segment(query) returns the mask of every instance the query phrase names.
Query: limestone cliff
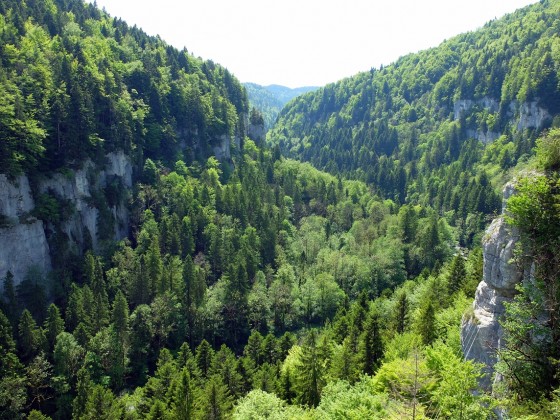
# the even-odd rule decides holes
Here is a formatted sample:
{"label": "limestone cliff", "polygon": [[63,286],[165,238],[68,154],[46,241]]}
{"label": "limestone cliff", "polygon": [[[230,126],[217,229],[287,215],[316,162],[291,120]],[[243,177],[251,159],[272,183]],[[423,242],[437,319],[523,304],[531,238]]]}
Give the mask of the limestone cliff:
{"label": "limestone cliff", "polygon": [[514,183],[508,183],[504,189],[504,203],[502,209],[502,215],[494,220],[488,228],[483,239],[483,278],[477,288],[472,313],[464,318],[462,324],[461,337],[463,352],[466,359],[485,364],[485,375],[480,382],[484,388],[489,390],[492,385],[492,376],[497,358],[497,351],[504,346],[502,329],[499,322],[505,311],[504,302],[511,300],[516,292],[515,288],[524,278],[528,278],[530,274],[530,267],[520,267],[513,262],[514,250],[519,239],[519,235],[516,229],[509,226],[504,219],[507,199],[514,193]]}
{"label": "limestone cliff", "polygon": [[21,176],[14,180],[8,180],[5,175],[0,174],[0,216],[2,220],[0,227],[0,280],[4,278],[9,270],[14,276],[15,283],[22,281],[30,268],[34,267],[44,273],[51,270],[51,261],[47,239],[45,234],[43,222],[31,216],[31,212],[35,205],[27,177]]}
{"label": "limestone cliff", "polygon": [[[477,113],[485,112],[496,115],[500,112],[500,106],[506,106],[506,114],[511,126],[520,131],[527,129],[531,129],[542,130],[552,119],[550,113],[545,109],[540,107],[536,101],[520,103],[514,100],[508,104],[501,104],[494,99],[486,97],[475,101],[473,100],[462,99],[455,101],[453,108],[453,115],[455,120]],[[467,128],[467,137],[476,139],[486,144],[495,140],[500,136],[499,132],[495,131],[483,124],[483,128]]]}
{"label": "limestone cliff", "polygon": [[[23,175],[11,182],[5,175],[0,175],[0,214],[1,218],[0,231],[0,279],[4,278],[8,270],[12,272],[16,285],[23,280],[30,267],[37,267],[44,275],[52,269],[52,261],[49,240],[56,233],[61,233],[66,236],[70,251],[79,255],[88,245],[97,250],[100,244],[99,225],[100,210],[108,218],[113,231],[109,233],[111,239],[120,240],[128,235],[129,217],[126,200],[127,192],[132,186],[132,165],[129,157],[122,152],[108,153],[104,165],[96,165],[90,160],[85,161],[80,169],[56,173],[36,181],[36,196],[44,195],[60,202],[66,203],[72,210],[58,222],[50,220],[41,221],[32,216],[35,211],[35,202],[28,178]],[[105,198],[108,185],[120,192],[114,203]],[[94,197],[103,197],[103,207]]]}

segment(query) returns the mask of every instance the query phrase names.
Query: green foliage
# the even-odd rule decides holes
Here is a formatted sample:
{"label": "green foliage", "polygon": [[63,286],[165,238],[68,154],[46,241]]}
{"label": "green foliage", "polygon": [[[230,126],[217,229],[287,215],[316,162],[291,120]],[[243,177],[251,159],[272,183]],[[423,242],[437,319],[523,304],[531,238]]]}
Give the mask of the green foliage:
{"label": "green foliage", "polygon": [[[449,40],[440,48],[400,59],[395,65],[349,79],[294,100],[283,112],[271,138],[288,153],[317,163],[331,175],[248,141],[225,163],[208,156],[221,137],[243,136],[248,107],[244,89],[227,70],[169,46],[79,0],[22,2],[10,0],[0,3],[0,97],[0,128],[6,140],[0,147],[0,162],[11,176],[33,167],[38,171],[78,165],[87,158],[100,163],[107,152],[121,149],[134,157],[140,183],[130,190],[132,236],[100,256],[87,252],[82,266],[66,279],[52,278],[61,290],[50,307],[46,279],[32,271],[15,293],[7,277],[3,305],[9,318],[0,315],[0,416],[44,415],[63,418],[105,418],[384,418],[436,416],[484,418],[492,405],[477,385],[478,366],[460,360],[458,334],[461,316],[481,276],[481,252],[450,259],[455,248],[476,243],[487,216],[500,207],[492,182],[530,150],[534,134],[509,132],[485,148],[469,138],[469,129],[503,130],[508,118],[475,102],[485,97],[500,98],[504,107],[519,95],[553,109],[556,54],[545,54],[539,60],[546,72],[535,71],[534,82],[520,84],[505,68],[491,74],[495,60],[466,45],[488,39],[488,54],[499,50],[512,72],[530,62],[529,35],[515,27],[519,44],[507,50],[496,33],[505,23],[491,23],[480,33]],[[535,256],[557,241],[557,180],[552,176],[521,188],[519,201],[512,200],[513,218],[538,248],[528,248]],[[509,310],[514,315],[509,334],[514,342],[537,330],[538,308],[527,304],[556,305],[535,292],[534,299],[516,300]],[[109,180],[106,189],[93,191],[91,204],[99,210],[99,239],[111,241],[115,226],[109,220],[112,206],[123,198],[123,186]],[[546,360],[547,375],[514,353],[509,356],[532,383],[556,386],[555,366],[548,344],[534,354]],[[37,216],[57,227],[74,209],[49,192],[37,197]],[[555,130],[539,142],[537,154],[549,173],[555,168]],[[455,99],[473,98],[475,105],[457,121],[451,113]],[[543,412],[556,410],[554,394],[537,390],[551,401],[541,406]],[[497,89],[484,74],[496,76],[503,88]],[[553,248],[548,267],[559,266]],[[545,23],[554,19],[540,3]],[[17,343],[13,340],[10,322],[17,326]],[[539,267],[546,287],[554,284]],[[518,52],[523,63],[511,63]]]}
{"label": "green foliage", "polygon": [[519,180],[516,186],[516,193],[508,200],[507,207],[509,211],[507,222],[519,228],[521,239],[516,255],[516,263],[532,272],[531,278],[518,288],[519,293],[510,303],[506,304],[506,317],[502,323],[509,346],[500,355],[499,370],[504,376],[509,394],[514,401],[537,403],[543,398],[551,398],[553,390],[558,389],[558,370],[560,331],[557,315],[560,308],[558,289],[558,253],[560,246],[558,236],[560,231],[558,177],[555,171],[557,132],[553,130],[540,140],[537,149],[538,161],[547,172],[545,174],[529,173]]}
{"label": "green foliage", "polygon": [[553,128],[545,135],[537,140],[536,145],[536,157],[539,164],[544,170],[551,171],[558,170],[560,167],[560,129],[556,128]]}
{"label": "green foliage", "polygon": [[[0,165],[10,177],[40,166],[52,169],[90,157],[96,161],[102,153],[117,150],[142,152],[148,157],[170,161],[178,155],[180,142],[185,140],[190,159],[196,152],[206,156],[213,140],[223,135],[231,136],[243,131],[241,114],[248,114],[248,103],[242,86],[227,70],[211,62],[205,62],[192,56],[185,50],[180,51],[168,45],[158,37],[150,37],[136,27],[131,27],[121,20],[112,18],[93,5],[77,1],[65,2],[48,2],[30,5],[10,0],[3,3],[0,13],[0,36],[2,41],[0,83],[0,130],[3,140],[0,149]],[[198,141],[202,150],[194,152]],[[191,135],[194,131],[198,133],[196,141]]]}
{"label": "green foliage", "polygon": [[[267,131],[273,126],[281,110],[289,101],[298,96],[317,89],[317,87],[305,87],[292,89],[282,86],[275,85],[267,86],[262,86],[252,83],[244,83],[248,98],[251,107],[259,111],[261,115],[261,121],[256,121],[257,124],[264,125]],[[251,124],[256,124],[252,120]]]}

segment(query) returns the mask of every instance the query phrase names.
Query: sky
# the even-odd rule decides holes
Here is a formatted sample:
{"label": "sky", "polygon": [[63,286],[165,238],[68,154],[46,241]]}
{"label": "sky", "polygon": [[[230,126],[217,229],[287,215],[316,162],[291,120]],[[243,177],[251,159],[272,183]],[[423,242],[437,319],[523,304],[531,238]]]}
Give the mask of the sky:
{"label": "sky", "polygon": [[372,68],[390,64],[403,55],[436,46],[446,39],[464,32],[475,30],[491,20],[537,1],[530,0],[283,0],[97,0],[97,5],[107,11],[111,16],[120,17],[131,25],[135,24],[151,35],[158,35],[167,42],[180,49],[184,47],[196,56],[212,60],[227,68],[243,82],[253,82],[263,85],[278,84],[294,88],[302,86],[321,86]]}

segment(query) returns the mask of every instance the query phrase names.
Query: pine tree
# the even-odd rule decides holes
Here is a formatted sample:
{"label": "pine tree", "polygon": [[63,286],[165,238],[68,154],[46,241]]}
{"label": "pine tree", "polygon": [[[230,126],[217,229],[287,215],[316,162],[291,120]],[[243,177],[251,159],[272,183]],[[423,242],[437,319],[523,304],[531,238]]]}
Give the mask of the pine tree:
{"label": "pine tree", "polygon": [[166,407],[164,403],[160,400],[156,399],[152,405],[147,417],[148,420],[160,420],[165,418],[166,411]]}
{"label": "pine tree", "polygon": [[[10,323],[8,319],[0,309],[0,360],[4,360],[5,354],[15,352],[15,342],[13,338],[12,328]],[[0,368],[0,374],[2,371]]]}
{"label": "pine tree", "polygon": [[42,352],[34,358],[26,368],[27,380],[28,388],[29,386],[31,400],[30,405],[38,409],[41,409],[42,404],[47,400],[53,397],[54,390],[51,385],[52,375],[52,365],[46,358],[45,354]]}
{"label": "pine tree", "polygon": [[146,275],[149,281],[149,286],[150,296],[160,295],[165,292],[166,288],[162,280],[163,268],[163,264],[159,244],[159,239],[156,235],[152,240],[150,244],[147,252],[144,256],[145,275]]}
{"label": "pine tree", "polygon": [[[103,327],[109,324],[109,304],[106,285],[105,282],[100,257],[96,257],[92,253],[88,252],[85,257],[85,273],[91,289],[93,299],[92,304],[91,319],[92,333],[98,332]],[[88,313],[85,302],[84,303],[84,310]]]}
{"label": "pine tree", "polygon": [[126,298],[123,293],[119,290],[115,296],[113,303],[111,318],[115,328],[115,330],[120,339],[124,341],[128,338],[129,320],[129,311],[128,304]]}
{"label": "pine tree", "polygon": [[204,377],[208,377],[214,353],[214,352],[209,343],[204,339],[199,345],[196,350],[195,358],[197,365],[201,372]]}
{"label": "pine tree", "polygon": [[280,377],[279,384],[279,394],[281,398],[285,400],[288,404],[292,404],[292,403],[296,397],[296,393],[294,387],[294,383],[292,370],[290,367],[286,367],[286,368],[282,373]]}
{"label": "pine tree", "polygon": [[79,323],[85,319],[84,307],[83,306],[82,290],[74,282],[71,286],[71,290],[69,295],[68,302],[66,309],[66,314],[65,319],[68,330],[72,332],[75,330]]}
{"label": "pine tree", "polygon": [[84,366],[78,371],[77,375],[76,392],[76,396],[73,401],[73,405],[72,418],[79,419],[85,412],[88,399],[94,385],[93,386],[88,369]]}
{"label": "pine tree", "polygon": [[83,413],[76,418],[80,418],[82,420],[97,420],[101,419],[112,420],[117,420],[121,418],[122,410],[120,410],[113,394],[110,390],[100,385],[93,385],[87,399]]}
{"label": "pine tree", "polygon": [[124,384],[124,378],[128,363],[129,343],[129,314],[127,301],[123,293],[119,290],[116,295],[113,304],[112,314],[113,328],[111,336],[113,343],[113,350],[112,357],[113,361],[111,369],[111,377],[116,389],[120,389]]}

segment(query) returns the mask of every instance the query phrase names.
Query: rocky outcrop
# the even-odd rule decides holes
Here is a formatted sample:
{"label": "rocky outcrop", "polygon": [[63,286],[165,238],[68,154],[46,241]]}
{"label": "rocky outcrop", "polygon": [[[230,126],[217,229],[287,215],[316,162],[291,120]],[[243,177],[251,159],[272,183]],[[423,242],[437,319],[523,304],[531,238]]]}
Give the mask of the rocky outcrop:
{"label": "rocky outcrop", "polygon": [[220,136],[216,145],[212,147],[213,153],[218,160],[222,161],[231,159],[231,139],[226,135]]}
{"label": "rocky outcrop", "polygon": [[[547,110],[539,107],[537,101],[520,103],[513,101],[507,105],[507,116],[513,127],[520,131],[527,129],[534,129],[539,130],[545,127],[551,120],[551,116]],[[455,101],[453,109],[454,120],[458,120],[462,117],[474,112],[485,109],[488,113],[495,114],[500,110],[500,103],[492,98],[485,97],[477,100],[462,99]],[[467,131],[467,136],[478,140],[486,144],[495,141],[501,134],[489,129],[486,130],[469,128]]]}
{"label": "rocky outcrop", "polygon": [[60,172],[37,181],[37,193],[46,194],[60,202],[66,203],[73,210],[57,225],[51,221],[46,223],[31,216],[35,204],[27,176],[21,176],[11,183],[4,175],[0,176],[0,279],[4,278],[8,270],[14,275],[14,281],[17,285],[23,280],[29,268],[34,267],[44,274],[51,270],[52,266],[48,238],[58,230],[67,236],[69,247],[74,253],[79,254],[88,246],[98,249],[100,245],[99,236],[99,218],[100,210],[94,196],[104,194],[103,189],[110,185],[115,186],[123,193],[117,203],[106,209],[105,213],[112,217],[114,232],[112,239],[119,240],[128,235],[129,215],[127,204],[123,198],[132,186],[132,166],[130,158],[121,151],[107,154],[104,166],[95,165],[91,160],[85,161],[80,169]]}
{"label": "rocky outcrop", "polygon": [[469,138],[473,138],[485,144],[491,143],[501,136],[500,135],[499,133],[491,130],[484,131],[480,129],[476,130],[473,130],[469,129],[468,131],[467,129],[467,137]]}
{"label": "rocky outcrop", "polygon": [[487,97],[475,101],[473,100],[463,99],[457,100],[454,104],[454,119],[459,120],[463,114],[465,114],[471,110],[475,105],[492,113],[499,111],[499,103],[494,99]]}
{"label": "rocky outcrop", "polygon": [[248,129],[247,136],[252,140],[258,145],[260,146],[264,144],[265,139],[266,135],[266,131],[265,127],[264,122],[261,124],[254,124],[250,123],[248,127]]}
{"label": "rocky outcrop", "polygon": [[520,267],[513,262],[514,250],[519,239],[519,235],[516,229],[508,225],[504,219],[507,199],[514,193],[514,183],[509,183],[504,189],[504,199],[502,209],[502,216],[496,218],[488,228],[483,239],[483,278],[476,291],[472,312],[463,318],[461,334],[462,347],[465,358],[485,365],[484,376],[481,380],[481,385],[488,390],[492,387],[492,376],[497,358],[497,351],[504,346],[502,329],[499,322],[505,311],[504,302],[510,301],[516,293],[515,286],[530,276],[530,267]]}
{"label": "rocky outcrop", "polygon": [[[93,249],[99,249],[98,220],[100,211],[95,205],[93,196],[95,192],[104,189],[110,181],[116,180],[121,184],[121,188],[130,189],[132,185],[132,166],[129,157],[120,151],[106,155],[106,166],[101,170],[90,160],[86,160],[80,169],[73,171],[69,174],[57,173],[39,182],[39,192],[54,195],[57,199],[70,201],[75,210],[69,218],[63,221],[60,228],[67,236],[71,247],[79,254],[90,241]],[[113,239],[120,240],[128,235],[128,212],[126,208],[126,203],[120,203],[110,209],[114,218],[115,230]]]}
{"label": "rocky outcrop", "polygon": [[44,273],[51,271],[51,261],[48,244],[45,233],[43,222],[31,216],[30,212],[34,209],[34,202],[27,176],[20,176],[12,182],[4,175],[0,173],[0,215],[2,222],[0,229],[0,280],[4,278],[9,270],[14,275],[14,282],[19,283],[24,279],[29,269],[33,267]]}
{"label": "rocky outcrop", "polygon": [[522,103],[519,107],[519,118],[517,124],[517,130],[532,129],[539,129],[544,127],[551,119],[551,117],[548,111],[544,109],[539,107],[536,101],[528,103]]}

